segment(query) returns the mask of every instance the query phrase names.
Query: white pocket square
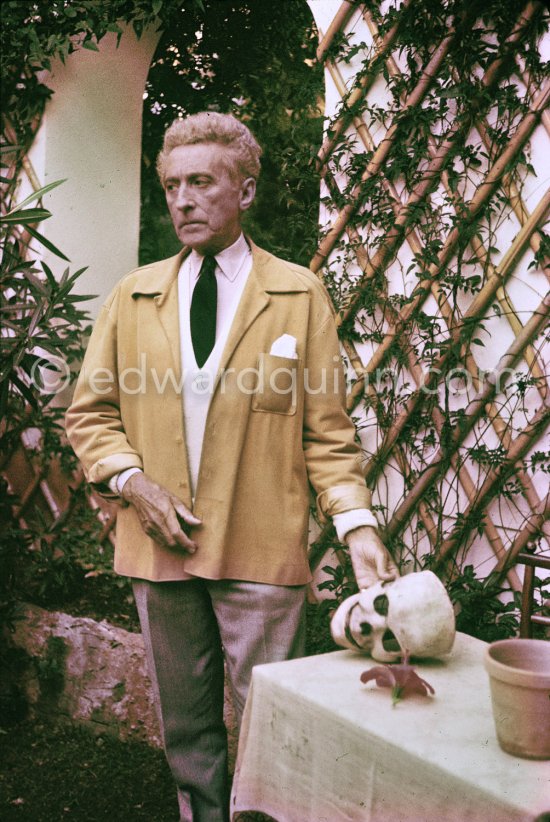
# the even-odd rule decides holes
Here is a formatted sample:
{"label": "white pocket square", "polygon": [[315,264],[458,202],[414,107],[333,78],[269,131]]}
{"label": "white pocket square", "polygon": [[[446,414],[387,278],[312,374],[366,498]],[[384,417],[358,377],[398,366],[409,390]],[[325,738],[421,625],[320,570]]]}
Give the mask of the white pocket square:
{"label": "white pocket square", "polygon": [[274,341],[271,347],[270,353],[271,355],[293,359],[297,359],[296,346],[296,338],[293,336],[288,334],[284,334]]}

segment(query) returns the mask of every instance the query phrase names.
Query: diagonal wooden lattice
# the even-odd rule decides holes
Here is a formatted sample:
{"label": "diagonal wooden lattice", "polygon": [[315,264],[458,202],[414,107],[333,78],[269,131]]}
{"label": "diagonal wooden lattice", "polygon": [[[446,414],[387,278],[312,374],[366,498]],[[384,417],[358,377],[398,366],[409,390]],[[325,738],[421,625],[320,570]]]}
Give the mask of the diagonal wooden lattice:
{"label": "diagonal wooden lattice", "polygon": [[[352,380],[348,396],[349,410],[376,433],[362,437],[366,454],[365,475],[385,519],[386,539],[400,550],[402,560],[430,566],[443,575],[468,562],[477,563],[520,590],[520,582],[513,566],[517,554],[531,541],[542,537],[548,550],[548,479],[528,469],[527,457],[544,450],[544,436],[549,421],[548,386],[542,348],[550,302],[541,278],[549,273],[542,226],[550,208],[550,190],[540,186],[531,212],[520,193],[524,182],[513,162],[531,147],[535,131],[547,139],[550,132],[550,83],[537,87],[516,52],[543,11],[539,3],[527,3],[507,34],[495,45],[494,58],[479,77],[478,88],[488,97],[513,78],[524,88],[523,113],[507,143],[495,139],[495,112],[490,104],[475,103],[438,132],[427,135],[425,156],[413,163],[413,175],[396,174],[392,166],[403,138],[403,116],[418,116],[451,81],[457,88],[464,78],[451,59],[459,33],[476,22],[475,4],[466,4],[463,16],[450,23],[440,43],[434,45],[412,84],[399,27],[411,4],[405,2],[389,27],[374,4],[343,2],[321,32],[318,57],[326,66],[329,117],[326,136],[317,158],[324,185],[324,235],[310,265],[325,281],[334,296]],[[537,270],[540,301],[524,321],[506,287],[512,277],[526,283],[525,255]],[[484,149],[486,160],[474,185],[459,187],[449,170],[467,144]],[[427,394],[445,396],[444,378],[451,363],[459,362],[470,389],[454,409],[427,402]],[[466,248],[460,234],[466,231],[478,287],[459,293],[444,286]],[[496,262],[496,248],[482,236],[492,236],[489,214],[495,203],[508,221],[514,217],[520,227]],[[499,319],[490,344],[499,349],[492,368],[485,374],[471,348],[489,321]],[[510,392],[505,379],[513,383],[515,370],[530,382],[528,403],[510,410]],[[396,300],[395,272],[413,260],[418,280]],[[398,107],[383,114],[373,89],[394,82]],[[382,235],[368,214],[376,194],[392,218]],[[395,372],[392,410],[374,378],[384,367]],[[334,539],[330,529],[325,530],[311,551],[311,565],[316,568]],[[439,328],[441,346],[419,345],[419,321]],[[410,438],[429,435],[435,443],[430,456],[410,447]],[[433,224],[426,219],[426,207],[441,212],[434,241]],[[475,461],[475,453],[496,456],[483,472]],[[378,313],[374,345],[364,345]],[[500,327],[506,321],[515,339],[509,344]],[[448,205],[447,215],[440,208],[441,201]],[[499,509],[502,499],[513,503]]]}

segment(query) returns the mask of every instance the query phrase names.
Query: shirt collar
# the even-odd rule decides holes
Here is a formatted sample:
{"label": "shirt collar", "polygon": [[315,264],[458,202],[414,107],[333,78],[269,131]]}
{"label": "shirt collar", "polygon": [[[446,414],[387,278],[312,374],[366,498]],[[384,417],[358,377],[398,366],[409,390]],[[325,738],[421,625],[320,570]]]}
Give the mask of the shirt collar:
{"label": "shirt collar", "polygon": [[[222,274],[230,281],[234,281],[242,267],[245,257],[250,254],[250,249],[243,233],[241,233],[237,240],[230,246],[215,255],[217,265]],[[192,250],[189,256],[192,274],[194,281],[198,278],[204,257],[194,250]]]}

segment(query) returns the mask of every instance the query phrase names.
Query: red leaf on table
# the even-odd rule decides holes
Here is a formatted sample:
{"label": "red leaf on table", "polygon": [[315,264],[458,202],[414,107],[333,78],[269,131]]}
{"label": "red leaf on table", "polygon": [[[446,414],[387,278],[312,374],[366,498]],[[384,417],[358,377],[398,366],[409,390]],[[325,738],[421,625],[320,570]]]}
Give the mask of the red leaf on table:
{"label": "red leaf on table", "polygon": [[418,676],[414,668],[408,661],[409,656],[406,652],[403,657],[403,661],[398,664],[376,666],[362,673],[360,677],[362,683],[375,680],[377,687],[387,687],[392,689],[392,701],[394,705],[400,700],[411,694],[417,693],[423,695],[435,694],[435,690],[427,681]]}

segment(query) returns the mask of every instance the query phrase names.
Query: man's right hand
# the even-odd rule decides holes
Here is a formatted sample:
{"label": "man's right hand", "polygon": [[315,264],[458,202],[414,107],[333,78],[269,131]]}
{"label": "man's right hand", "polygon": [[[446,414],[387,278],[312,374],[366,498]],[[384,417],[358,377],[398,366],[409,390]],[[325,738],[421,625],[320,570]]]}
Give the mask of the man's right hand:
{"label": "man's right hand", "polygon": [[194,516],[190,510],[175,496],[165,488],[152,480],[142,472],[131,475],[122,488],[121,496],[129,503],[135,507],[143,529],[147,535],[163,546],[172,549],[181,549],[187,553],[193,554],[199,546],[186,534],[187,526],[196,526],[201,524],[201,520]]}

